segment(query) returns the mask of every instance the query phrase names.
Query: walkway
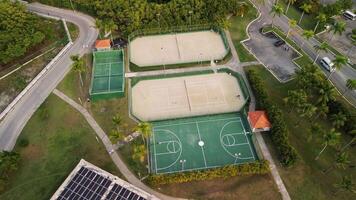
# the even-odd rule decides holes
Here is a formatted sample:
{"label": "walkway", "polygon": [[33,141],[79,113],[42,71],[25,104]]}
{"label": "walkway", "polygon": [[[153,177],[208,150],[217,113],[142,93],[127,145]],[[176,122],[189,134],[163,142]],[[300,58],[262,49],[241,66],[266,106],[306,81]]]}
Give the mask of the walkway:
{"label": "walkway", "polygon": [[[63,93],[60,91],[56,89],[54,89],[53,93],[66,102],[71,106],[81,113],[103,143],[107,151],[107,152],[111,152],[114,148],[114,147],[108,137],[95,120],[89,113],[86,109],[71,99]],[[124,176],[127,180],[127,181],[136,186],[154,195],[163,200],[177,200],[181,198],[176,198],[165,195],[158,192],[150,188],[144,184],[129,170],[116,151],[113,151],[113,153],[109,153],[110,156],[113,161],[120,171]]]}

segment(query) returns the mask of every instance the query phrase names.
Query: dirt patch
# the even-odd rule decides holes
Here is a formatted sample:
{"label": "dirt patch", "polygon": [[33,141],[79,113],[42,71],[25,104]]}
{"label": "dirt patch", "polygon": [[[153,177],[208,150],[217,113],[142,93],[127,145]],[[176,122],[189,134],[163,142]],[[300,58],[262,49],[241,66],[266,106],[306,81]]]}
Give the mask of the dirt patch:
{"label": "dirt patch", "polygon": [[35,160],[39,159],[43,154],[43,149],[38,146],[39,145],[29,144],[27,147],[23,148],[22,153],[21,151],[22,159],[27,160],[31,160],[29,159]]}

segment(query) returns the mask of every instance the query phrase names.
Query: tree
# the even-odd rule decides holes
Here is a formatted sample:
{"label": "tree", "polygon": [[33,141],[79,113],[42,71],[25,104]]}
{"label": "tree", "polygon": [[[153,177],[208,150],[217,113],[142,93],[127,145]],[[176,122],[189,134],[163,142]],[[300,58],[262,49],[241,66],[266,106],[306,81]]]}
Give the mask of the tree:
{"label": "tree", "polygon": [[115,144],[124,139],[124,137],[123,133],[117,130],[112,130],[109,134],[109,138],[112,143]]}
{"label": "tree", "polygon": [[237,10],[236,15],[238,15],[242,17],[244,17],[245,14],[249,12],[249,7],[247,3],[245,2],[239,2]]}
{"label": "tree", "polygon": [[328,102],[332,100],[335,100],[336,94],[335,88],[330,84],[326,83],[328,84],[321,85],[323,86],[317,86],[320,88],[317,92],[318,96],[317,101],[317,105],[327,105]]}
{"label": "tree", "polygon": [[342,35],[342,34],[346,29],[346,23],[344,22],[337,22],[333,24],[329,30],[330,31],[328,32],[333,31],[332,35],[329,42],[331,42],[336,34],[341,35]]}
{"label": "tree", "polygon": [[317,124],[313,123],[310,128],[309,130],[309,134],[308,141],[311,141],[312,140],[314,136],[322,135],[323,130],[319,124]]}
{"label": "tree", "polygon": [[73,62],[72,67],[73,70],[78,73],[80,79],[81,85],[82,86],[83,86],[83,82],[82,78],[81,73],[86,71],[84,64],[84,60],[80,58],[79,59],[79,55],[73,55],[70,57]]}
{"label": "tree", "polygon": [[316,25],[314,29],[314,32],[316,32],[318,27],[320,23],[325,23],[327,20],[327,16],[323,13],[319,13],[317,17],[315,18],[318,20]]}
{"label": "tree", "polygon": [[294,26],[295,28],[297,24],[297,21],[293,19],[289,19],[289,25],[286,37],[288,38],[289,35],[292,28],[293,30]]}
{"label": "tree", "polygon": [[272,14],[272,22],[271,24],[273,28],[274,23],[274,19],[276,15],[279,17],[283,14],[283,7],[279,4],[275,4],[275,6],[274,4],[270,13]]}
{"label": "tree", "polygon": [[117,115],[113,116],[112,121],[113,123],[116,127],[119,132],[119,127],[122,121],[122,119],[120,115],[119,114],[115,114]]}
{"label": "tree", "polygon": [[298,24],[300,24],[303,17],[305,13],[309,13],[311,10],[312,6],[309,4],[305,3],[300,7],[303,11],[302,14],[298,22]]}
{"label": "tree", "polygon": [[328,77],[328,79],[329,81],[331,77],[334,72],[339,70],[344,66],[342,65],[346,65],[348,60],[347,57],[340,55],[336,55],[334,61],[333,59],[334,67],[333,65],[334,69],[330,69],[331,71]]}
{"label": "tree", "polygon": [[292,112],[294,108],[299,108],[307,103],[307,95],[305,91],[301,89],[299,90],[292,90],[288,91],[288,96],[282,100],[287,104],[291,109]]}
{"label": "tree", "polygon": [[102,38],[101,30],[104,28],[104,25],[102,20],[96,18],[95,21],[95,25],[96,27],[99,31],[99,38]]}
{"label": "tree", "polygon": [[346,86],[346,88],[342,95],[344,96],[348,91],[351,91],[356,89],[356,79],[347,79]]}
{"label": "tree", "polygon": [[333,146],[337,145],[340,141],[340,136],[341,134],[337,132],[336,131],[335,129],[331,129],[331,130],[323,134],[323,147],[316,157],[315,160],[317,160],[319,159],[321,155],[325,150],[328,146]]}
{"label": "tree", "polygon": [[113,20],[107,20],[103,21],[104,25],[103,24],[105,33],[106,36],[108,32],[110,32],[110,36],[112,43],[113,41],[112,31],[114,31],[118,29],[118,27]]}
{"label": "tree", "polygon": [[7,179],[9,174],[12,172],[17,170],[19,165],[20,158],[20,154],[16,153],[18,152],[3,151],[1,152],[0,153],[0,179]]}
{"label": "tree", "polygon": [[288,3],[285,13],[286,14],[287,14],[289,9],[290,5],[292,5],[297,1],[295,0],[286,0]]}
{"label": "tree", "polygon": [[345,152],[342,153],[337,155],[337,156],[334,162],[330,167],[323,171],[324,173],[328,173],[329,172],[336,167],[337,168],[342,169],[346,169],[349,165],[352,162],[350,162],[348,154]]}
{"label": "tree", "polygon": [[[309,41],[309,39],[313,37],[314,36],[314,32],[311,30],[304,30],[302,34],[302,35],[305,39]],[[303,40],[301,47],[302,49],[305,43],[305,40]]]}
{"label": "tree", "polygon": [[297,127],[301,121],[306,119],[305,118],[305,117],[310,119],[316,112],[317,109],[318,108],[313,105],[309,103],[306,103],[302,105],[298,108],[297,112],[299,113],[300,119],[296,124]]}
{"label": "tree", "polygon": [[353,181],[352,176],[343,176],[341,181],[338,183],[334,185],[337,189],[337,192],[334,193],[336,193],[340,191],[350,192],[352,193],[356,193],[356,191],[354,187],[355,187],[355,183],[353,183]]}
{"label": "tree", "polygon": [[139,123],[135,129],[137,132],[141,133],[144,144],[145,142],[145,140],[149,138],[152,133],[152,125],[150,123],[146,122],[141,122],[143,123]]}
{"label": "tree", "polygon": [[135,147],[134,145],[132,157],[134,160],[138,160],[142,163],[144,162],[147,151],[146,150],[145,145],[136,145]]}
{"label": "tree", "polygon": [[317,55],[313,63],[314,64],[316,62],[320,55],[321,50],[322,51],[326,53],[328,52],[329,45],[327,44],[329,43],[324,42],[319,45],[315,46],[316,52],[317,50]]}
{"label": "tree", "polygon": [[344,126],[347,119],[347,118],[344,113],[340,112],[339,113],[331,115],[332,123],[334,127],[339,128],[343,127]]}

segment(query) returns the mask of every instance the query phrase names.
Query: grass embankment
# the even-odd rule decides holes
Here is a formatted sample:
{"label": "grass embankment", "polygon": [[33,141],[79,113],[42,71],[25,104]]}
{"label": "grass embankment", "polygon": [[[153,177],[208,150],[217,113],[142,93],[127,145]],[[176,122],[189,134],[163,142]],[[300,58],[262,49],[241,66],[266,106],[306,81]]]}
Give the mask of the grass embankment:
{"label": "grass embankment", "polygon": [[256,9],[252,6],[252,4],[248,2],[249,10],[248,8],[248,13],[246,13],[243,17],[239,16],[232,16],[229,21],[231,25],[229,29],[231,36],[233,42],[238,55],[241,62],[243,62],[256,61],[255,57],[241,44],[241,41],[247,39],[248,37],[246,30],[247,25],[252,21],[257,18],[258,14]]}
{"label": "grass embankment", "polygon": [[[95,134],[83,117],[66,103],[54,95],[50,95],[43,105],[38,109],[29,121],[22,132],[14,150],[20,153],[21,159],[19,169],[8,179],[10,180],[6,190],[0,197],[1,200],[14,199],[49,199],[73,169],[78,162],[82,158],[116,175],[121,176],[115,165],[112,162],[103,145],[96,140]],[[30,145],[23,147],[18,143],[23,140],[28,140]]]}
{"label": "grass embankment", "polygon": [[[289,132],[289,140],[293,147],[295,147],[300,156],[300,160],[291,168],[284,168],[278,165],[278,169],[287,188],[293,200],[294,199],[355,199],[355,194],[339,192],[335,194],[336,189],[334,186],[335,183],[339,183],[343,175],[349,175],[353,173],[355,169],[349,168],[345,170],[341,169],[335,169],[325,175],[322,171],[330,166],[334,161],[335,157],[335,151],[332,147],[328,147],[319,160],[315,161],[316,154],[323,148],[321,138],[308,142],[309,133],[309,129],[311,126],[311,120],[305,120],[300,121],[300,118],[295,112],[290,112],[290,106],[284,104],[283,99],[288,95],[288,91],[297,88],[296,83],[296,79],[284,84],[279,83],[263,66],[254,66],[247,69],[255,69],[264,81],[269,98],[282,109]],[[317,119],[315,123],[320,124],[323,130],[327,131],[331,129],[331,123],[323,119]],[[275,160],[277,160],[277,155],[267,132],[264,136]],[[349,152],[351,164],[356,162],[355,149],[350,149]],[[351,139],[347,136],[343,136],[342,144],[344,144]],[[295,125],[298,120],[300,124],[297,128]]]}

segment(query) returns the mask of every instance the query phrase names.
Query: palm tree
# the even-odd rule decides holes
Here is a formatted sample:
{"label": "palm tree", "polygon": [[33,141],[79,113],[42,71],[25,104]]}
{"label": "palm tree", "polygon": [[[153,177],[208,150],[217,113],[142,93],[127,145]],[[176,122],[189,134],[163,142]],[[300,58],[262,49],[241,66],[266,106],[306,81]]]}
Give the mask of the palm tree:
{"label": "palm tree", "polygon": [[292,28],[293,30],[294,26],[295,28],[297,24],[297,21],[293,19],[289,19],[289,26],[286,37],[288,38],[289,35]]}
{"label": "palm tree", "polygon": [[286,9],[285,14],[289,12],[288,11],[291,4],[292,5],[297,1],[295,0],[287,0],[288,4]]}
{"label": "palm tree", "polygon": [[273,29],[274,19],[276,15],[280,17],[283,13],[283,7],[279,4],[275,4],[275,6],[274,4],[270,13],[272,14],[272,22],[271,24]]}
{"label": "palm tree", "polygon": [[0,153],[0,166],[1,168],[0,173],[0,177],[8,177],[9,174],[13,171],[17,170],[19,165],[20,158],[20,154],[16,152],[12,151],[3,151],[1,152]]}
{"label": "palm tree", "polygon": [[335,129],[331,129],[331,130],[323,134],[323,143],[324,147],[322,149],[318,154],[315,159],[316,160],[318,160],[320,156],[325,150],[328,146],[334,146],[338,144],[340,140],[340,136],[341,134],[337,132],[336,131]]}
{"label": "palm tree", "polygon": [[149,138],[152,133],[152,128],[151,124],[146,122],[141,122],[143,123],[139,123],[135,129],[137,132],[141,133],[144,144],[145,142],[145,140]]}
{"label": "palm tree", "polygon": [[73,55],[70,57],[73,62],[72,67],[75,72],[78,72],[79,78],[80,78],[81,86],[83,86],[82,74],[81,73],[86,71],[84,64],[84,60],[80,58],[79,59],[79,55]]}
{"label": "palm tree", "polygon": [[[311,30],[304,30],[302,34],[302,35],[305,39],[309,41],[309,39],[313,37],[314,36],[314,32]],[[302,49],[305,43],[305,40],[303,40],[301,47]]]}
{"label": "palm tree", "polygon": [[328,81],[332,75],[335,71],[337,71],[341,69],[343,65],[346,65],[348,60],[347,57],[340,55],[336,55],[334,60],[333,61],[334,65],[332,70],[331,68],[330,71],[331,71],[328,77]]}
{"label": "palm tree", "polygon": [[102,38],[101,31],[103,28],[103,21],[99,19],[96,18],[95,20],[95,24],[96,28],[99,30],[99,38]]}
{"label": "palm tree", "polygon": [[305,3],[300,7],[303,11],[302,14],[298,22],[298,24],[300,24],[303,17],[305,13],[309,13],[312,7],[310,4]]}
{"label": "palm tree", "polygon": [[329,172],[336,167],[337,168],[342,169],[346,169],[349,165],[352,162],[350,162],[348,154],[345,152],[342,153],[337,155],[336,160],[335,158],[335,163],[334,163],[328,168],[323,171],[324,173],[328,173]]}
{"label": "palm tree", "polygon": [[329,43],[324,42],[319,45],[315,46],[315,48],[317,51],[317,55],[313,63],[314,65],[315,63],[319,57],[320,55],[320,51],[322,51],[326,53],[328,52],[329,45],[327,44]]}
{"label": "palm tree", "polygon": [[113,20],[107,20],[105,21],[104,22],[104,27],[105,35],[109,32],[110,32],[110,36],[112,43],[113,41],[113,36],[112,31],[114,31],[118,29],[118,27]]}
{"label": "palm tree", "polygon": [[243,18],[245,14],[249,12],[249,7],[247,3],[245,2],[240,2],[238,5],[237,13],[236,14],[241,16]]}
{"label": "palm tree", "polygon": [[310,128],[309,131],[310,134],[309,135],[308,140],[307,138],[308,142],[312,140],[313,138],[313,136],[322,135],[323,130],[320,125],[315,123],[315,124],[313,123]]}
{"label": "palm tree", "polygon": [[328,31],[333,31],[332,35],[329,42],[331,42],[336,34],[341,35],[342,35],[342,34],[346,29],[346,23],[344,22],[337,22],[332,25],[330,30]]}
{"label": "palm tree", "polygon": [[301,89],[299,90],[292,90],[288,91],[288,95],[287,97],[283,99],[286,104],[291,108],[291,111],[293,111],[293,108],[298,108],[307,103],[307,95],[305,91]]}
{"label": "palm tree", "polygon": [[142,163],[144,162],[147,150],[146,152],[146,150],[145,145],[138,145],[134,147],[132,157],[134,160],[138,160]]}
{"label": "palm tree", "polygon": [[315,33],[320,23],[323,23],[327,21],[327,17],[326,14],[322,13],[319,13],[317,17],[315,18],[318,20],[316,25],[314,29],[314,31]]}
{"label": "palm tree", "polygon": [[317,115],[315,117],[311,122],[313,125],[315,121],[321,116],[326,117],[328,112],[329,112],[329,108],[328,105],[324,104],[321,104],[317,105],[318,110],[317,108],[318,112],[319,111]]}
{"label": "palm tree", "polygon": [[334,185],[338,190],[334,193],[337,193],[339,191],[345,191],[353,193],[356,193],[356,191],[354,187],[355,187],[355,183],[353,183],[353,181],[352,176],[343,176],[341,181],[338,183]]}
{"label": "palm tree", "polygon": [[109,134],[109,138],[112,143],[115,144],[124,139],[124,137],[123,133],[117,130],[112,130]]}
{"label": "palm tree", "polygon": [[348,91],[352,91],[356,89],[356,79],[347,79],[346,86],[346,88],[342,95],[344,96]]}
{"label": "palm tree", "polygon": [[299,125],[302,120],[305,120],[305,117],[310,119],[316,112],[317,109],[318,108],[313,105],[309,103],[306,103],[302,105],[298,108],[297,112],[299,113],[300,119],[297,123],[296,121],[296,126],[300,126]]}
{"label": "palm tree", "polygon": [[340,112],[339,113],[331,115],[331,118],[333,122],[332,123],[334,127],[339,128],[343,127],[344,126],[347,119],[347,118],[344,113]]}
{"label": "palm tree", "polygon": [[327,105],[327,104],[330,100],[334,100],[336,96],[336,92],[334,87],[330,84],[326,84],[322,86],[321,87],[318,91],[318,95],[317,102],[318,105]]}

